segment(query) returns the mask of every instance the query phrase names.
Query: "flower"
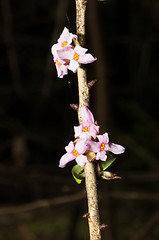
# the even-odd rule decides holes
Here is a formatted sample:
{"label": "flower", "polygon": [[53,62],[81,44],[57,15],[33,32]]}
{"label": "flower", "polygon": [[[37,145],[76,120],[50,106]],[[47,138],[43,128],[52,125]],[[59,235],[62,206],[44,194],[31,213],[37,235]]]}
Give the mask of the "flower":
{"label": "flower", "polygon": [[56,64],[56,60],[57,61],[61,63],[59,60],[63,61],[66,63],[64,65],[68,67],[60,67],[56,65],[57,72],[58,72],[58,77],[61,78],[68,73],[68,69],[74,72],[75,73],[80,64],[85,64],[94,62],[96,59],[91,54],[87,53],[86,53],[88,49],[84,48],[80,46],[73,46],[72,43],[73,38],[76,39],[77,39],[77,35],[70,33],[68,29],[65,27],[63,30],[63,31],[58,40],[58,42],[51,47],[51,52],[53,56],[53,59],[55,63]]}
{"label": "flower", "polygon": [[80,139],[84,138],[85,139],[91,139],[92,136],[95,139],[97,135],[99,132],[99,126],[95,125],[94,118],[92,112],[85,106],[84,105],[81,109],[81,114],[82,124],[79,126],[75,126],[74,128],[75,134],[75,138],[79,137]]}
{"label": "flower", "polygon": [[75,49],[68,47],[64,48],[60,50],[57,50],[57,52],[58,56],[62,59],[66,59],[70,60],[70,62],[67,68],[75,73],[76,72],[78,67],[79,67],[79,64],[86,64],[94,62],[97,59],[92,56],[92,55],[88,53],[86,55],[86,53],[88,49],[82,47],[78,45],[74,48]]}
{"label": "flower", "polygon": [[91,147],[89,147],[91,151],[93,151],[97,153],[96,156],[96,160],[99,160],[106,161],[107,158],[106,151],[109,151],[115,154],[120,154],[124,152],[125,150],[125,148],[120,145],[112,143],[109,143],[109,140],[108,133],[106,133],[102,135],[97,135],[97,137],[99,141],[99,142],[90,143],[89,146]]}
{"label": "flower", "polygon": [[74,145],[75,144],[71,141],[65,148],[67,152],[68,153],[66,153],[62,156],[60,160],[59,167],[64,168],[68,162],[69,162],[75,159],[78,165],[81,165],[79,166],[84,167],[87,162],[88,162],[87,157],[83,155],[87,150],[87,145],[85,140],[78,140],[76,144]]}
{"label": "flower", "polygon": [[72,46],[70,44],[72,43],[72,39],[75,38],[76,40],[77,36],[78,35],[75,35],[69,32],[69,31],[65,26],[64,29],[58,40],[58,43],[54,44],[51,49],[51,51],[53,55],[54,59],[58,57],[57,50],[64,49],[62,48],[67,47],[72,48]]}
{"label": "flower", "polygon": [[57,71],[58,76],[59,78],[63,78],[63,76],[68,74],[68,68],[65,61],[62,60],[58,58],[55,59],[55,64]]}

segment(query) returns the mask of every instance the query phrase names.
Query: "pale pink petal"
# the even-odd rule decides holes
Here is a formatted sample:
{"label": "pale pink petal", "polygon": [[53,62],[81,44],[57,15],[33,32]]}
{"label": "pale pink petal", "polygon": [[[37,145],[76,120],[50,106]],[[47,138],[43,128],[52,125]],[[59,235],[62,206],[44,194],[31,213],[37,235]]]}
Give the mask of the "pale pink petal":
{"label": "pale pink petal", "polygon": [[100,143],[108,144],[109,140],[108,133],[106,133],[102,135],[97,135],[97,137]]}
{"label": "pale pink petal", "polygon": [[100,154],[100,160],[105,161],[107,158],[106,152],[105,151],[101,151]]}
{"label": "pale pink petal", "polygon": [[111,143],[109,143],[109,147],[108,151],[110,151],[115,154],[119,154],[124,153],[125,149],[123,146],[117,144]]}
{"label": "pale pink petal", "polygon": [[57,67],[56,66],[58,76],[59,78],[63,78],[63,76],[68,74],[68,70],[67,66],[61,65],[63,66]]}
{"label": "pale pink petal", "polygon": [[69,162],[75,159],[75,156],[74,155],[70,153],[68,153],[64,154],[61,158],[59,163],[59,167],[64,168],[68,162]]}
{"label": "pale pink petal", "polygon": [[79,66],[79,63],[77,61],[73,60],[71,60],[68,66],[68,69],[75,73],[77,70]]}
{"label": "pale pink petal", "polygon": [[86,140],[78,140],[78,141],[75,146],[75,151],[76,149],[79,154],[84,154],[88,149],[86,142]]}
{"label": "pale pink petal", "polygon": [[91,139],[92,137],[91,133],[89,132],[82,132],[82,135],[81,133],[80,138],[87,139]]}
{"label": "pale pink petal", "polygon": [[57,49],[58,51],[61,47],[59,43],[55,44],[51,47],[51,52],[54,58],[54,60],[58,57],[57,53]]}
{"label": "pale pink petal", "polygon": [[74,126],[75,138],[79,137],[82,131],[82,125],[78,126]]}
{"label": "pale pink petal", "polygon": [[59,58],[63,59],[67,59],[71,60],[72,59],[74,55],[74,51],[71,46],[68,46],[61,49],[62,50],[57,50],[57,54]]}
{"label": "pale pink petal", "polygon": [[104,133],[103,136],[103,141],[106,145],[107,143],[108,145],[109,141],[108,133]]}
{"label": "pale pink petal", "polygon": [[94,124],[93,123],[90,127],[90,133],[93,138],[96,139],[96,137],[99,132],[99,126],[97,126]]}
{"label": "pale pink petal", "polygon": [[81,109],[81,115],[82,121],[82,125],[86,126],[89,125],[94,124],[94,118],[92,112],[87,108],[89,107],[83,106]]}
{"label": "pale pink petal", "polygon": [[79,58],[78,62],[82,64],[86,64],[91,63],[97,60],[97,58],[95,58],[90,54],[89,53],[84,55],[79,56]]}
{"label": "pale pink petal", "polygon": [[88,150],[92,151],[96,153],[100,151],[100,145],[102,145],[98,142],[93,141],[91,140],[87,140],[87,142]]}
{"label": "pale pink petal", "polygon": [[80,136],[79,134],[80,139],[91,139],[91,135],[90,132],[81,132]]}
{"label": "pale pink petal", "polygon": [[71,153],[73,151],[74,147],[74,144],[71,140],[68,145],[68,146],[65,147],[65,150],[69,153]]}
{"label": "pale pink petal", "polygon": [[84,55],[88,49],[82,47],[78,45],[74,48],[74,52],[81,56],[82,55]]}
{"label": "pale pink petal", "polygon": [[79,155],[76,159],[77,164],[82,167],[84,167],[87,162],[88,162],[87,157],[83,155]]}
{"label": "pale pink petal", "polygon": [[[57,70],[57,74],[59,78],[63,78],[63,76],[68,74],[68,69],[67,65],[64,65],[65,63],[66,62],[60,59],[58,57],[55,61],[55,65]],[[59,63],[62,65],[57,64]]]}
{"label": "pale pink petal", "polygon": [[98,152],[96,155],[96,160],[100,160],[105,161],[107,159],[107,155],[106,155],[105,151],[100,151],[102,152]]}
{"label": "pale pink petal", "polygon": [[68,29],[65,27],[63,31],[58,40],[59,43],[67,42],[67,45],[71,44],[73,38],[77,38],[77,36],[72,34],[73,33],[70,33]]}
{"label": "pale pink petal", "polygon": [[97,137],[100,143],[104,142],[103,141],[103,135],[97,135]]}

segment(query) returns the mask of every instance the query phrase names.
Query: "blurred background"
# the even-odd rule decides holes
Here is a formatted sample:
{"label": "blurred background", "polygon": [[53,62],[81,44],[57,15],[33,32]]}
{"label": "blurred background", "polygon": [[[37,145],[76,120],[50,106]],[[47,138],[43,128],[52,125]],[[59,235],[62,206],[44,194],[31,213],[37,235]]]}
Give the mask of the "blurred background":
{"label": "blurred background", "polygon": [[[85,240],[89,239],[87,220],[81,217],[87,212],[87,203],[86,199],[84,181],[79,185],[75,182],[70,172],[76,162],[70,162],[64,170],[58,167],[59,159],[65,152],[65,147],[74,137],[73,127],[78,125],[77,113],[68,104],[73,103],[78,103],[78,95],[76,74],[70,73],[62,79],[58,79],[50,51],[52,45],[56,43],[65,25],[73,33],[75,33],[75,2],[71,0],[0,0],[0,7],[0,159],[0,240],[71,240]],[[108,132],[111,142],[121,144],[126,148],[126,152],[117,158],[116,162],[110,167],[110,171],[122,177],[121,180],[106,181],[98,179],[98,187],[101,223],[109,225],[103,232],[103,240],[159,240],[159,158],[158,154],[159,144],[158,137],[159,133],[158,112],[159,96],[158,92],[159,86],[159,0],[112,0],[100,1],[94,0],[88,1],[86,23],[87,34],[85,46],[93,56],[97,57],[97,61],[87,66],[88,74],[88,81],[96,79],[97,83],[91,89],[90,107],[100,127],[101,133]]]}

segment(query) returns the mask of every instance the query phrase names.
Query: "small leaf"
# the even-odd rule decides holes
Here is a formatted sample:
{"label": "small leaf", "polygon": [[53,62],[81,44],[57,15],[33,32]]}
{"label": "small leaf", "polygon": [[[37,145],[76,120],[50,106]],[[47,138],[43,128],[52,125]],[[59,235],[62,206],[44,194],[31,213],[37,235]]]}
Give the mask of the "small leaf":
{"label": "small leaf", "polygon": [[121,179],[122,178],[113,173],[106,171],[101,171],[103,172],[99,172],[101,173],[99,174],[102,179],[109,180],[117,179]]}
{"label": "small leaf", "polygon": [[84,171],[84,167],[82,167],[77,164],[78,165],[75,165],[72,169],[72,174],[77,183],[79,184],[83,181],[82,180],[85,176]]}
{"label": "small leaf", "polygon": [[108,155],[108,159],[107,157],[106,161],[101,161],[100,168],[101,166],[101,170],[105,170],[117,159],[111,155]]}
{"label": "small leaf", "polygon": [[78,111],[79,106],[77,105],[79,104],[70,104],[70,107],[74,110]]}
{"label": "small leaf", "polygon": [[97,80],[96,79],[94,80],[90,80],[92,81],[88,82],[88,87],[89,89],[95,84]]}

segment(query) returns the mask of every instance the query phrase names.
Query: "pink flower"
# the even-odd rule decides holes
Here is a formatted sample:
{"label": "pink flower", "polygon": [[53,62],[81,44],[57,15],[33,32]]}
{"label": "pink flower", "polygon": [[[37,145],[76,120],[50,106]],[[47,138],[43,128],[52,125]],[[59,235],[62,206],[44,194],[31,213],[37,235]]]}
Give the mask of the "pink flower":
{"label": "pink flower", "polygon": [[94,120],[94,118],[92,112],[85,106],[84,105],[81,109],[81,113],[82,125],[78,126],[75,126],[74,128],[75,134],[75,138],[79,137],[81,139],[91,139],[92,136],[95,139],[97,135],[99,132],[99,126],[95,125]]}
{"label": "pink flower", "polygon": [[72,39],[75,38],[77,38],[77,35],[75,35],[69,32],[69,30],[65,27],[63,31],[58,40],[58,43],[53,45],[51,49],[51,51],[53,55],[54,59],[58,57],[57,50],[63,49],[65,47],[73,48],[72,47],[70,44],[72,43]]}
{"label": "pink flower", "polygon": [[59,42],[63,48],[64,47],[70,45],[72,43],[72,39],[74,38],[77,39],[77,35],[75,35],[69,32],[69,30],[65,27],[63,31],[58,40],[58,44]]}
{"label": "pink flower", "polygon": [[124,152],[125,150],[125,148],[120,145],[112,143],[109,143],[109,140],[108,133],[106,133],[102,135],[97,135],[97,139],[98,137],[99,142],[90,143],[90,150],[95,152],[97,153],[96,156],[96,160],[100,160],[105,161],[107,158],[106,151],[109,151],[115,154],[120,154]]}
{"label": "pink flower", "polygon": [[78,165],[81,165],[79,166],[84,167],[87,162],[88,162],[87,157],[83,155],[87,150],[87,145],[85,140],[78,140],[78,142],[74,145],[75,144],[71,141],[65,148],[67,152],[68,153],[66,153],[62,156],[60,160],[59,167],[64,168],[68,162],[69,162],[75,159]]}
{"label": "pink flower", "polygon": [[63,59],[67,59],[71,61],[70,62],[68,66],[68,70],[69,69],[74,72],[76,72],[78,67],[79,67],[79,64],[86,64],[94,62],[97,59],[92,56],[92,55],[88,53],[86,55],[86,53],[88,49],[82,47],[77,45],[74,49],[67,47],[61,50],[57,50],[57,53],[59,57]]}
{"label": "pink flower", "polygon": [[59,78],[63,78],[63,76],[68,74],[68,68],[65,61],[62,60],[58,58],[56,58],[55,63],[56,68],[57,72]]}

